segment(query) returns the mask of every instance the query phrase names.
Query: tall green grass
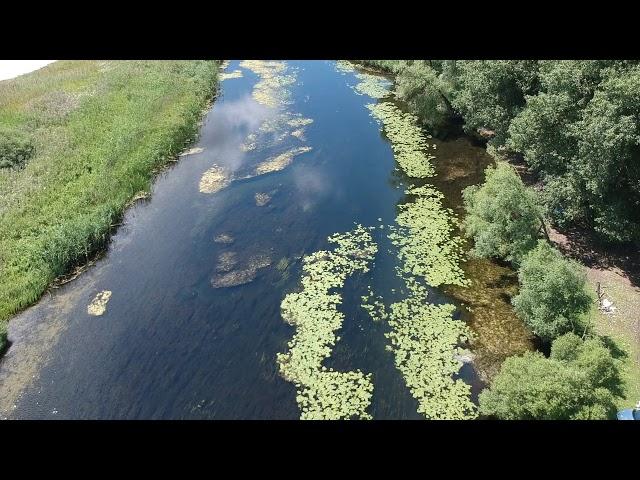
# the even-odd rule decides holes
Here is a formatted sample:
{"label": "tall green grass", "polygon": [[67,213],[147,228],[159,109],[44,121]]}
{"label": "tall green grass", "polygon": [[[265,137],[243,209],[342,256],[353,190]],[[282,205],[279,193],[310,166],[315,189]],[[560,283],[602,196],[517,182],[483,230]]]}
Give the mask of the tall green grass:
{"label": "tall green grass", "polygon": [[105,244],[112,226],[122,214],[131,198],[139,192],[148,191],[155,171],[176,156],[197,134],[201,114],[217,88],[218,61],[61,61],[28,75],[0,83],[0,128],[23,132],[33,143],[35,152],[25,165],[14,168],[0,168],[0,351],[6,336],[6,322],[9,317],[37,300],[54,279],[88,258]]}

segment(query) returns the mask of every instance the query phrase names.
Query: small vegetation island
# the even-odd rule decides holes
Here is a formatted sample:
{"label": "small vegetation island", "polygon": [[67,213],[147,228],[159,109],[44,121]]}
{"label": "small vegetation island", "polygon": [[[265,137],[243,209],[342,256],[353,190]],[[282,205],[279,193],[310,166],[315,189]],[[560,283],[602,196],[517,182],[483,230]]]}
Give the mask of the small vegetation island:
{"label": "small vegetation island", "polygon": [[[636,416],[640,395],[640,62],[616,60],[508,60],[170,61],[58,61],[31,73],[0,82],[0,353],[0,418],[30,417],[18,404],[22,394],[53,383],[44,351],[67,338],[86,338],[113,322],[101,335],[148,327],[178,331],[167,321],[191,330],[196,343],[212,342],[216,349],[200,358],[191,376],[215,383],[215,400],[201,384],[183,384],[201,396],[188,404],[189,390],[163,400],[155,390],[150,409],[82,410],[86,418],[119,417],[362,419],[397,418],[535,420],[611,420]],[[164,360],[157,353],[166,346],[169,364],[183,371],[189,356],[206,347],[186,350],[152,330],[145,369]],[[109,241],[124,223],[132,231],[155,225],[159,246],[124,257],[127,246],[141,240],[129,233],[114,252]],[[116,274],[103,272],[130,262],[146,275],[127,294]],[[126,216],[139,199],[150,199],[139,216]],[[116,346],[95,348],[109,363]],[[103,381],[124,381],[118,369]],[[47,330],[46,320],[71,327]],[[161,171],[164,182],[151,191]],[[99,370],[92,380],[101,391]],[[52,346],[35,345],[45,337]]]}

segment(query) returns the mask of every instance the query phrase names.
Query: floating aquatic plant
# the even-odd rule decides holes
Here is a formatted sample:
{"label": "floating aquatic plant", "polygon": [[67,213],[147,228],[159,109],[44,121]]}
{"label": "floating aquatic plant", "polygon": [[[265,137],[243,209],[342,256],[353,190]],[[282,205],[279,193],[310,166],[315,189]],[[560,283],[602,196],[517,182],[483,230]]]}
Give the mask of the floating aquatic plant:
{"label": "floating aquatic plant", "polygon": [[306,126],[312,123],[313,123],[313,119],[308,118],[304,118],[300,116],[295,117],[297,118],[293,118],[287,121],[288,125],[295,128],[302,127]]}
{"label": "floating aquatic plant", "polygon": [[409,189],[405,192],[416,197],[414,201],[399,205],[399,213],[396,219],[398,227],[393,227],[389,237],[398,250],[404,273],[424,278],[429,285],[436,287],[442,285],[451,285],[466,286],[468,283],[460,266],[460,261],[462,257],[462,240],[454,234],[453,212],[443,207],[441,201],[443,195],[433,187],[427,185]]}
{"label": "floating aquatic plant", "polygon": [[366,73],[359,73],[355,75],[359,82],[355,87],[355,92],[366,95],[372,98],[379,99],[386,97],[390,93],[389,89],[391,85],[389,81],[379,76]]}
{"label": "floating aquatic plant", "polygon": [[397,162],[404,172],[410,177],[423,178],[432,176],[436,173],[430,162],[435,157],[425,152],[430,146],[427,142],[427,137],[417,123],[417,117],[411,114],[402,112],[397,106],[389,102],[366,105],[373,117],[377,119],[382,123],[384,132],[389,139]]}
{"label": "floating aquatic plant", "polygon": [[260,79],[253,88],[252,96],[257,102],[273,108],[280,107],[289,103],[290,92],[285,87],[295,83],[296,77],[294,73],[286,74],[287,68],[287,64],[283,61],[274,61],[246,60],[240,63],[241,67],[248,69],[258,75]]}
{"label": "floating aquatic plant", "polygon": [[104,314],[106,310],[106,306],[112,295],[112,292],[108,290],[105,290],[98,293],[87,307],[87,314],[94,316],[100,316]]}
{"label": "floating aquatic plant", "polygon": [[345,60],[338,60],[336,63],[336,69],[340,72],[344,74],[356,71],[355,67],[349,61]]}
{"label": "floating aquatic plant", "polygon": [[362,301],[361,307],[366,311],[367,311],[374,321],[386,320],[388,317],[385,304],[383,302],[383,297],[375,295],[372,291],[371,286],[367,286],[367,294],[361,297]]}
{"label": "floating aquatic plant", "polygon": [[[454,379],[461,366],[458,345],[470,338],[471,332],[465,323],[452,317],[456,306],[449,304],[434,305],[427,301],[428,291],[425,283],[432,286],[449,285],[464,286],[468,283],[459,264],[462,254],[461,239],[454,235],[454,213],[442,206],[443,195],[431,185],[407,188],[406,193],[414,197],[410,202],[400,205],[396,221],[398,227],[392,227],[389,237],[398,250],[400,265],[397,270],[406,284],[408,295],[404,300],[391,304],[387,319],[392,330],[385,335],[390,340],[396,366],[401,372],[411,393],[418,401],[418,412],[431,419],[461,419],[476,418],[476,407],[470,399],[470,386],[460,379]],[[389,139],[398,165],[409,177],[426,178],[435,174],[431,161],[434,157],[426,152],[432,147],[426,140],[431,137],[424,134],[415,116],[403,112],[390,101],[367,105],[373,116],[382,124],[384,132]],[[376,310],[373,292],[365,296],[363,306],[375,318]]]}
{"label": "floating aquatic plant", "polygon": [[301,410],[301,419],[348,419],[355,418],[368,419],[372,417],[366,411],[370,403],[373,387],[371,376],[360,371],[338,372],[321,364],[329,356],[336,341],[336,331],[341,327],[344,315],[336,309],[341,302],[341,295],[333,290],[343,288],[346,278],[357,272],[367,272],[369,264],[378,250],[368,229],[358,225],[353,231],[342,234],[334,234],[327,239],[338,246],[332,251],[319,251],[303,258],[302,290],[298,292],[289,293],[281,303],[281,313],[284,320],[296,327],[295,335],[288,343],[288,352],[276,355],[281,374],[287,380],[295,383],[298,392],[296,399]]}
{"label": "floating aquatic plant", "polygon": [[305,153],[311,150],[312,148],[308,146],[295,148],[278,155],[266,161],[259,164],[256,168],[256,174],[263,174],[282,170],[290,164],[295,156]]}
{"label": "floating aquatic plant", "polygon": [[391,305],[389,319],[391,331],[385,335],[390,340],[395,357],[395,364],[401,372],[412,394],[418,401],[418,412],[430,419],[470,419],[476,416],[476,407],[470,399],[470,386],[460,379],[453,379],[453,375],[457,373],[463,364],[454,357],[459,353],[457,345],[471,334],[465,323],[452,318],[455,307],[449,304],[437,305],[426,303],[427,288],[410,278],[407,282],[410,294],[406,299]]}
{"label": "floating aquatic plant", "polygon": [[214,165],[203,174],[199,183],[199,192],[208,194],[217,192],[228,185],[230,181],[224,169],[216,165]]}
{"label": "floating aquatic plant", "polygon": [[300,128],[302,129],[298,129],[291,132],[290,135],[295,137],[302,141],[306,140],[305,139],[304,133],[304,129]]}
{"label": "floating aquatic plant", "polygon": [[242,151],[246,151],[244,152],[255,150],[257,146],[257,134],[255,133],[250,133],[247,137],[244,142],[240,147]]}
{"label": "floating aquatic plant", "polygon": [[219,76],[219,80],[222,81],[229,79],[240,78],[244,77],[243,76],[242,71],[237,69],[232,72],[227,73],[225,72],[220,74]]}

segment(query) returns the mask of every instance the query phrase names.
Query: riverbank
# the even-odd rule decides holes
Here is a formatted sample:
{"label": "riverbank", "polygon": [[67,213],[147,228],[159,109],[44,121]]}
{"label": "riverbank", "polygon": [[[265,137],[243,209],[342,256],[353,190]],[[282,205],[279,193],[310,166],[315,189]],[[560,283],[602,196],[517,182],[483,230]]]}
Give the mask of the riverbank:
{"label": "riverbank", "polygon": [[87,262],[106,244],[110,233],[132,199],[146,196],[155,173],[174,158],[196,136],[201,115],[216,90],[218,61],[59,61],[33,73],[0,83],[0,136],[8,161],[0,171],[0,232],[0,351],[6,339],[6,323],[13,314],[35,302],[56,278],[67,273],[74,267]]}
{"label": "riverbank", "polygon": [[[465,255],[460,265],[469,281],[467,286],[443,285],[444,292],[455,300],[462,318],[474,332],[469,344],[474,369],[485,386],[490,384],[506,358],[535,349],[535,338],[531,331],[516,314],[511,303],[511,298],[517,294],[518,287],[517,274],[510,266],[499,264],[492,259],[469,258]],[[465,212],[461,193],[466,187],[484,182],[484,169],[495,161],[475,138],[451,131],[447,142],[438,142],[438,148],[435,152],[437,159],[434,163],[436,175],[430,180],[436,188],[444,193],[443,205],[454,212],[457,220],[453,233],[461,238],[463,251],[467,252],[472,248],[471,241],[464,237],[458,225],[464,218]],[[371,72],[383,73],[392,80],[398,61],[359,61],[355,64]],[[404,108],[416,113],[408,104]]]}
{"label": "riverbank", "polygon": [[[550,241],[566,256],[577,260],[585,269],[590,290],[595,292],[599,283],[605,299],[613,303],[614,311],[604,312],[594,306],[587,319],[593,326],[597,334],[612,339],[621,350],[619,356],[623,364],[623,369],[627,379],[626,397],[620,401],[620,408],[627,408],[636,403],[640,396],[640,326],[640,286],[638,282],[640,269],[637,259],[637,252],[631,247],[615,247],[607,246],[597,241],[593,232],[580,231],[576,229],[560,232],[550,228]],[[355,62],[365,65],[369,68],[395,74],[407,67],[402,61],[375,61],[359,60]],[[535,182],[534,172],[517,161],[516,168],[524,183],[530,186]],[[423,89],[440,87],[446,89],[445,84],[439,84],[432,78],[418,76],[412,80],[415,84],[412,88],[419,88],[420,82],[424,82]],[[513,163],[513,157],[498,155],[503,159]],[[436,95],[445,96],[442,89],[435,91]],[[479,129],[491,135],[496,133],[485,129]],[[426,107],[422,113],[430,111]]]}

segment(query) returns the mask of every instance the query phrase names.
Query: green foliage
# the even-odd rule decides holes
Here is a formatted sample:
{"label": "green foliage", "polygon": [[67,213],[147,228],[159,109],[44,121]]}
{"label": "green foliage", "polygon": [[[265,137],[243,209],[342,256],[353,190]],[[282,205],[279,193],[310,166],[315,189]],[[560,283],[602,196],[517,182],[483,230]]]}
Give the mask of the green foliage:
{"label": "green foliage", "polygon": [[473,132],[482,127],[496,132],[490,144],[495,147],[504,146],[523,155],[526,162],[539,174],[544,184],[541,198],[550,218],[559,226],[580,225],[594,230],[605,240],[612,242],[640,241],[640,103],[638,99],[640,68],[637,61],[604,60],[566,61],[506,61],[417,60],[407,61],[379,60],[361,60],[361,64],[396,74],[397,94],[423,122],[438,131],[448,122],[460,116],[464,119],[466,131]]}
{"label": "green foliage", "polygon": [[527,97],[527,105],[512,122],[509,128],[508,147],[523,153],[525,160],[537,171],[546,176],[543,196],[549,216],[561,226],[578,223],[594,228],[604,239],[611,241],[631,241],[640,239],[640,167],[638,163],[640,131],[639,127],[640,113],[637,90],[639,85],[640,71],[634,62],[614,61],[541,61],[540,73],[541,91],[535,96]]}
{"label": "green foliage", "polygon": [[582,113],[582,118],[574,125],[574,133],[578,143],[578,154],[571,168],[581,177],[591,210],[594,228],[606,238],[617,241],[640,240],[640,67],[636,67],[622,73],[611,71]]}
{"label": "green foliage", "polygon": [[17,129],[4,127],[0,126],[0,168],[20,168],[35,154],[35,147],[30,137],[27,133]]}
{"label": "green foliage", "polygon": [[512,302],[518,315],[526,322],[539,337],[548,341],[560,335],[578,328],[580,316],[588,312],[593,300],[586,290],[586,275],[579,264],[563,257],[561,253],[541,239],[536,247],[525,256],[518,272],[520,291]]}
{"label": "green foliage", "polygon": [[576,335],[570,333],[556,339],[553,343],[550,358],[545,358],[540,352],[528,352],[521,356],[510,357],[504,363],[499,374],[495,378],[490,388],[480,393],[480,409],[483,414],[497,417],[501,419],[543,419],[552,420],[575,419],[606,419],[615,418],[615,398],[621,394],[622,381],[617,361],[599,339],[593,338],[583,341]]}
{"label": "green foliage", "polygon": [[495,167],[488,167],[485,172],[486,180],[482,186],[472,186],[464,189],[463,196],[467,214],[463,224],[467,235],[473,238],[475,243],[472,253],[480,257],[499,257],[518,265],[525,253],[535,247],[541,223],[541,209],[537,201],[535,193],[524,185],[514,169],[505,163],[500,163]]}
{"label": "green foliage", "polygon": [[584,190],[581,185],[581,180],[570,172],[560,176],[550,175],[546,178],[544,187],[540,195],[541,202],[545,211],[545,215],[553,220],[555,224],[562,227],[566,227],[570,225],[578,219],[584,219],[588,216],[589,206]]}
{"label": "green foliage", "polygon": [[565,172],[569,163],[575,156],[576,145],[571,135],[570,125],[577,117],[576,102],[565,93],[556,94],[543,92],[535,96],[527,96],[527,105],[512,121],[508,129],[509,137],[507,144],[509,148],[522,153],[528,164],[540,172],[556,174]]}
{"label": "green foliage", "polygon": [[495,131],[496,135],[492,142],[496,146],[501,145],[505,142],[510,121],[521,111],[525,104],[525,95],[532,95],[538,90],[537,61],[508,61],[504,60],[492,61],[476,61],[460,61],[456,64],[459,88],[453,92],[452,103],[465,119],[465,129],[470,132],[482,127],[490,128]]}
{"label": "green foliage", "polygon": [[[53,279],[104,244],[112,225],[137,193],[148,190],[154,172],[176,156],[197,133],[198,121],[216,86],[218,63],[211,61],[60,61],[43,70],[0,83],[0,124],[23,132],[30,131],[36,147],[35,154],[22,169],[0,169],[0,316],[0,322],[38,299]],[[52,92],[61,92],[66,100],[64,105],[47,100]]]}
{"label": "green foliage", "polygon": [[441,127],[451,120],[454,113],[447,96],[451,92],[448,82],[432,67],[428,61],[416,61],[402,69],[397,78],[397,96],[408,103],[410,107],[425,124],[435,128]]}

